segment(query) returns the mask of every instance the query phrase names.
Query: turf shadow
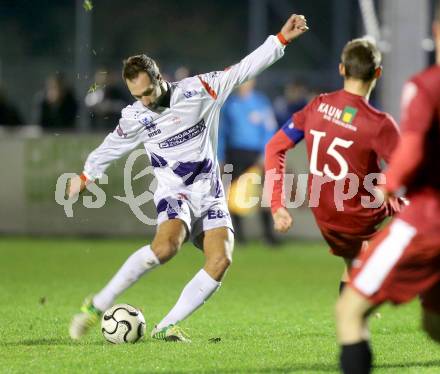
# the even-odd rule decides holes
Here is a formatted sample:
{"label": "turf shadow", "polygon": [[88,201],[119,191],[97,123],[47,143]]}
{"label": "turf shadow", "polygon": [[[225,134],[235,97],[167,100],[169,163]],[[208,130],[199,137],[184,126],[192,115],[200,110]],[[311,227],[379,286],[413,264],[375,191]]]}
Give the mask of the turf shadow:
{"label": "turf shadow", "polygon": [[385,368],[389,369],[396,368],[401,368],[422,367],[439,367],[440,369],[440,360],[428,360],[430,361],[415,362],[417,361],[412,362],[408,362],[391,364],[385,363],[387,364],[374,365],[374,368]]}
{"label": "turf shadow", "polygon": [[[229,374],[236,373],[287,373],[302,372],[313,373],[318,371],[321,372],[338,372],[339,369],[337,364],[314,364],[298,363],[290,366],[276,367],[245,368],[227,369],[216,368],[212,372]],[[410,362],[391,364],[374,365],[374,369],[378,369],[408,368],[415,367],[440,367],[440,360],[430,360],[432,361],[416,362]],[[206,370],[192,370],[191,373],[206,373]],[[179,370],[171,372],[175,374],[180,373],[186,373],[189,371],[182,371]]]}
{"label": "turf shadow", "polygon": [[[7,342],[0,342],[0,346],[69,346],[80,345],[79,343],[74,342],[69,338],[51,338],[53,339],[45,338],[39,339],[29,339],[17,341]],[[103,345],[107,343],[94,340],[93,342],[88,342],[82,345]]]}
{"label": "turf shadow", "polygon": [[[217,368],[212,370],[213,372],[220,373],[227,373],[225,374],[234,373],[284,373],[305,372],[309,373],[320,372],[333,372],[333,373],[338,371],[338,366],[335,364],[313,364],[299,363],[280,367],[269,367],[247,368],[242,367],[233,369],[225,369]],[[191,373],[206,373],[208,370],[192,370]],[[173,371],[174,374],[188,372],[186,371]]]}

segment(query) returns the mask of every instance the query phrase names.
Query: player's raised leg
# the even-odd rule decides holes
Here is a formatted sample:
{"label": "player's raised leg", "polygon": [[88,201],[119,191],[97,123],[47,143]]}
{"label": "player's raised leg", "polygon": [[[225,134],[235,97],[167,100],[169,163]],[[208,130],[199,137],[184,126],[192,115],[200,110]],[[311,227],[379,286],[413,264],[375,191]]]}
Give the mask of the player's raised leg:
{"label": "player's raised leg", "polygon": [[398,285],[399,264],[408,248],[409,243],[415,234],[415,230],[403,221],[396,220],[377,235],[364,252],[356,259],[350,275],[349,286],[344,289],[337,303],[336,310],[336,322],[338,341],[341,347],[340,364],[343,374],[365,374],[371,372],[372,362],[372,353],[368,342],[369,338],[367,326],[367,316],[373,307],[387,300],[393,300],[396,291],[388,286],[394,281]]}
{"label": "player's raised leg", "polygon": [[425,312],[423,321],[425,329],[434,340],[440,339],[440,320],[435,314],[440,308],[440,292],[438,266],[439,257],[438,224],[433,220],[425,219],[431,215],[429,204],[423,205],[413,199],[414,204],[405,210],[407,220],[415,210],[423,218],[417,222],[418,227],[403,220],[403,213],[377,235],[370,244],[368,249],[355,260],[350,276],[350,286],[344,290],[337,304],[336,315],[338,339],[341,346],[341,368],[345,374],[369,373],[371,369],[372,354],[368,342],[367,317],[373,306],[377,306],[387,301],[397,304],[406,303],[420,294]]}
{"label": "player's raised leg", "polygon": [[164,263],[173,257],[184,242],[187,232],[185,224],[181,219],[172,219],[165,221],[159,225],[156,235],[151,245],[147,245],[139,249],[130,256],[105,287],[92,298],[86,299],[80,313],[75,315],[71,323],[69,332],[72,339],[78,339],[88,332],[99,320],[101,313],[110,307],[118,296],[132,285],[142,276],[159,265]]}
{"label": "player's raised leg", "polygon": [[111,280],[93,299],[93,305],[98,309],[103,311],[112,306],[116,297],[137,281],[140,277],[160,264],[163,264],[172,258],[177,252],[185,240],[186,234],[186,228],[184,222],[179,219],[173,219],[162,222],[159,227],[151,245],[143,247],[130,256],[121,268]]}
{"label": "player's raised leg", "polygon": [[159,324],[152,330],[152,337],[158,339],[179,341],[190,341],[175,324],[185,319],[201,306],[221,285],[221,280],[232,261],[233,241],[233,235],[229,228],[221,227],[205,231],[203,239],[203,248],[206,260],[205,265],[184,288],[176,304]]}

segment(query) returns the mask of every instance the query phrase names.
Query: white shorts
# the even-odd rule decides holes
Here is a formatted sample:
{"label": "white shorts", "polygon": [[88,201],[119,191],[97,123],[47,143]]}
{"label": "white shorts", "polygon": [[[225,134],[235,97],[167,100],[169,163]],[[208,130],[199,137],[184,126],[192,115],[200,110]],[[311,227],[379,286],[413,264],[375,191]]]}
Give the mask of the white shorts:
{"label": "white shorts", "polygon": [[209,196],[197,206],[183,193],[179,193],[172,196],[165,197],[159,200],[156,205],[158,216],[157,222],[158,226],[165,221],[171,219],[180,219],[185,223],[188,233],[188,237],[197,247],[202,249],[202,244],[200,241],[200,234],[208,230],[221,227],[227,227],[234,233],[231,219],[224,196],[217,197]]}

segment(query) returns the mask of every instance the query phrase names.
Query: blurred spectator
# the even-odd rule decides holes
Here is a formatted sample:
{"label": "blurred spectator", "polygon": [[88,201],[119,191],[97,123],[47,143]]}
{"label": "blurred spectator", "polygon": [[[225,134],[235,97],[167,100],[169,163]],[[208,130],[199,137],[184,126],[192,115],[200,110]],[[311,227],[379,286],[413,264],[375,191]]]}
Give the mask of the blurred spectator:
{"label": "blurred spectator", "polygon": [[63,75],[57,74],[49,77],[46,81],[44,91],[37,94],[36,99],[36,106],[34,114],[34,123],[40,125],[44,130],[57,129],[74,129],[76,117],[78,107],[77,102],[71,89],[66,83]]}
{"label": "blurred spectator", "polygon": [[10,103],[5,94],[1,89],[0,91],[0,126],[6,125],[9,126],[22,125],[24,124],[20,115],[18,111],[14,105]]}
{"label": "blurred spectator", "polygon": [[[275,132],[277,128],[276,120],[269,99],[261,93],[254,90],[256,80],[251,80],[239,86],[236,92],[230,96],[223,106],[220,119],[218,151],[219,164],[233,164],[232,183],[250,168],[259,170],[261,175],[263,169],[262,165],[265,145]],[[272,218],[269,210],[260,208],[259,212],[262,223],[264,239],[271,244],[277,243],[273,230]],[[242,226],[242,217],[231,210],[231,216],[234,224],[235,236],[238,241],[244,242],[245,238]]]}
{"label": "blurred spectator", "polygon": [[293,114],[306,106],[308,102],[309,98],[308,87],[307,89],[306,85],[299,81],[295,81],[286,85],[284,91],[284,95],[275,99],[274,103],[274,107],[278,124],[279,127],[283,126],[286,121],[290,119]]}
{"label": "blurred spectator", "polygon": [[105,71],[105,69],[101,69],[95,73],[95,81],[85,98],[85,103],[91,113],[91,126],[93,130],[113,130],[117,125],[121,114],[121,110],[130,103],[129,96],[126,90],[120,86],[121,78],[119,73]]}

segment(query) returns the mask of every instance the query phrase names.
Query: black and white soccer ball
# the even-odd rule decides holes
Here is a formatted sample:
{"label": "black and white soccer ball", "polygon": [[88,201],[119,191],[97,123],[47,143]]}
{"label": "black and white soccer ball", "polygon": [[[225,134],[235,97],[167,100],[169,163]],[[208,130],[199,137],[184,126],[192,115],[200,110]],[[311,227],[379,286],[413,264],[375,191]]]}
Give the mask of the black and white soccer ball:
{"label": "black and white soccer ball", "polygon": [[146,326],[145,319],[140,310],[128,304],[118,304],[105,311],[102,317],[101,326],[102,333],[106,340],[114,344],[129,343],[134,343],[141,339],[145,334]]}

